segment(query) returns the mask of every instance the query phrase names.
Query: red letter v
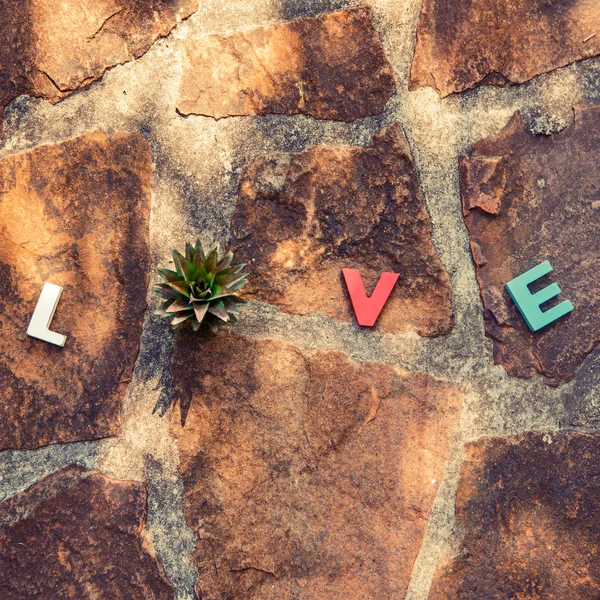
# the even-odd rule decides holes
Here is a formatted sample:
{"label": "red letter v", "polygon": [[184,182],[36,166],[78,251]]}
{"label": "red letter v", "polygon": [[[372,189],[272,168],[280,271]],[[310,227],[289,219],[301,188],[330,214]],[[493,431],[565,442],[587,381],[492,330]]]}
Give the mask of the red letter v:
{"label": "red letter v", "polygon": [[382,310],[399,276],[398,274],[385,272],[380,277],[373,292],[369,298],[366,295],[360,272],[354,269],[342,269],[342,270],[357,320],[358,324],[362,326],[373,326]]}

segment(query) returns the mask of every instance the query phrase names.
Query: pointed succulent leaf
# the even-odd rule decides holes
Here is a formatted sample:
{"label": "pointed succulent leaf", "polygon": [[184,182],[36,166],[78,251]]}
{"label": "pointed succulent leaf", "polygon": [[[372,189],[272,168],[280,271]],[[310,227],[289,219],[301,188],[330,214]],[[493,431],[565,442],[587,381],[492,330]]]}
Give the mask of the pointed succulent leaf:
{"label": "pointed succulent leaf", "polygon": [[160,274],[164,281],[169,282],[178,281],[182,279],[178,272],[163,268],[159,268],[158,270]]}
{"label": "pointed succulent leaf", "polygon": [[191,324],[193,331],[198,331],[201,326],[202,323],[197,321],[192,321]]}
{"label": "pointed succulent leaf", "polygon": [[213,274],[217,271],[218,259],[218,250],[219,246],[217,244],[210,252],[206,257],[205,266],[207,273],[211,273]]}
{"label": "pointed succulent leaf", "polygon": [[193,312],[189,312],[191,313],[186,313],[182,315],[179,315],[174,318],[171,325],[176,326],[181,325],[181,324],[189,319],[193,316]]}
{"label": "pointed succulent leaf", "polygon": [[181,295],[167,284],[160,283],[162,284],[155,284],[153,287],[153,294],[166,299],[176,299]]}
{"label": "pointed succulent leaf", "polygon": [[182,281],[176,281],[168,283],[168,285],[179,293],[184,295],[185,297],[189,298],[191,293],[190,286],[186,282]]}
{"label": "pointed succulent leaf", "polygon": [[196,319],[200,323],[202,322],[210,306],[208,302],[194,302],[193,305]]}
{"label": "pointed succulent leaf", "polygon": [[239,279],[248,276],[245,274],[223,274],[219,273],[215,279],[215,283],[228,287]]}
{"label": "pointed succulent leaf", "polygon": [[174,262],[178,273],[180,273],[186,281],[191,281],[194,273],[194,265],[190,262],[180,253],[174,249],[172,253]]}
{"label": "pointed succulent leaf", "polygon": [[194,264],[195,279],[197,280],[206,276],[205,257],[200,244],[200,251],[196,252]]}
{"label": "pointed succulent leaf", "polygon": [[181,255],[176,249],[172,249],[172,255],[173,261],[176,271],[180,277],[181,279],[185,279],[185,276],[181,267],[180,260]]}
{"label": "pointed succulent leaf", "polygon": [[226,273],[224,272],[220,272],[216,275],[215,279],[215,283],[220,285],[227,286],[228,282],[233,281],[239,277],[239,275]]}
{"label": "pointed succulent leaf", "polygon": [[159,305],[158,309],[163,310],[167,308],[173,301],[172,299],[167,299],[169,300],[166,300]]}
{"label": "pointed succulent leaf", "polygon": [[188,298],[183,298],[177,300],[171,304],[167,310],[168,313],[177,313],[183,311],[193,310],[193,305],[189,303]]}
{"label": "pointed succulent leaf", "polygon": [[196,268],[196,253],[195,248],[191,243],[186,243],[186,249],[185,256],[189,270],[189,274],[188,281],[195,281],[197,277]]}
{"label": "pointed succulent leaf", "polygon": [[233,314],[239,314],[239,305],[230,298],[232,297],[225,297],[227,298],[223,298],[223,303],[228,313]]}
{"label": "pointed succulent leaf", "polygon": [[236,305],[243,305],[248,303],[248,300],[242,298],[233,294],[230,294],[223,298],[224,303],[226,301],[229,303]]}
{"label": "pointed succulent leaf", "polygon": [[237,265],[234,265],[227,268],[219,271],[218,275],[221,276],[230,275],[234,275],[239,274],[243,270],[246,265],[247,264],[241,264]]}
{"label": "pointed succulent leaf", "polygon": [[234,295],[234,292],[228,288],[221,288],[218,294],[211,296],[210,300],[212,301],[214,300],[228,298]]}
{"label": "pointed succulent leaf", "polygon": [[242,275],[237,279],[235,281],[228,284],[227,287],[230,292],[233,292],[238,290],[245,286],[247,282],[247,277],[246,275]]}
{"label": "pointed succulent leaf", "polygon": [[233,253],[231,252],[227,252],[223,258],[219,261],[217,268],[219,272],[229,267],[230,266],[233,259]]}
{"label": "pointed succulent leaf", "polygon": [[195,282],[198,282],[203,281],[206,279],[207,273],[204,262],[197,262],[195,266]]}
{"label": "pointed succulent leaf", "polygon": [[216,302],[209,305],[208,312],[225,322],[229,320],[228,314],[222,301],[220,300]]}
{"label": "pointed succulent leaf", "polygon": [[195,281],[196,277],[195,270],[195,264],[192,262],[186,260],[185,263],[185,267],[188,273],[186,277],[187,281]]}
{"label": "pointed succulent leaf", "polygon": [[218,331],[218,322],[213,320],[212,320],[207,321],[207,322],[212,332],[215,333]]}
{"label": "pointed succulent leaf", "polygon": [[235,265],[229,268],[231,268],[231,273],[234,274],[241,273],[241,272],[246,266],[246,264],[245,263],[241,264]]}
{"label": "pointed succulent leaf", "polygon": [[174,300],[170,299],[162,303],[161,303],[157,309],[155,309],[154,314],[160,316],[166,316],[167,314],[165,310],[173,301]]}
{"label": "pointed succulent leaf", "polygon": [[195,251],[194,247],[191,243],[187,242],[186,241],[185,256],[186,260],[190,262],[194,262]]}
{"label": "pointed succulent leaf", "polygon": [[197,238],[195,245],[195,256],[196,260],[200,259],[203,263],[204,262],[206,258],[200,238]]}

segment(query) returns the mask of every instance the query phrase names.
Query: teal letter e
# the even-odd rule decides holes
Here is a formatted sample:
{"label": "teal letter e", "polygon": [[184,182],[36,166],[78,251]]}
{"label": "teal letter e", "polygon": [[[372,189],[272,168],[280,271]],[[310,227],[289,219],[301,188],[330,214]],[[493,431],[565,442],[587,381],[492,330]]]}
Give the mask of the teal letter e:
{"label": "teal letter e", "polygon": [[575,308],[570,301],[564,301],[544,312],[539,308],[543,303],[557,296],[561,291],[559,285],[554,283],[533,294],[528,290],[528,285],[545,275],[553,271],[551,265],[547,260],[505,284],[506,289],[532,332],[537,331],[567,314]]}

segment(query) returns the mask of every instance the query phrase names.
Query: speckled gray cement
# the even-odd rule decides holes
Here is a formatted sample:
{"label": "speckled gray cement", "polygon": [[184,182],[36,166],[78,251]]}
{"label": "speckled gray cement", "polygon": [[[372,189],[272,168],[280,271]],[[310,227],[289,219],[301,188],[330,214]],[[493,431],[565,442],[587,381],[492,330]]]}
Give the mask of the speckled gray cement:
{"label": "speckled gray cement", "polygon": [[[598,430],[600,423],[600,349],[589,356],[572,382],[552,389],[539,376],[525,381],[508,376],[502,367],[493,365],[491,342],[484,335],[482,308],[460,206],[457,160],[478,139],[499,133],[515,110],[521,110],[535,133],[549,134],[565,127],[572,120],[572,104],[600,101],[600,60],[588,60],[541,76],[522,86],[502,89],[487,87],[440,100],[432,90],[406,91],[421,0],[369,0],[387,54],[395,70],[398,90],[382,115],[347,124],[319,121],[303,116],[236,117],[217,121],[204,117],[180,117],[175,108],[181,69],[180,42],[184,39],[339,9],[352,3],[339,0],[211,0],[166,38],[158,41],[142,59],[109,70],[103,79],[56,105],[22,96],[7,108],[0,157],[63,140],[91,131],[140,131],[150,141],[154,165],[151,240],[154,265],[167,265],[170,250],[199,235],[207,243],[226,239],[241,167],[260,153],[297,151],[314,144],[365,145],[384,125],[400,121],[411,144],[432,221],[434,246],[451,277],[456,324],[449,336],[426,340],[414,334],[385,335],[334,322],[319,313],[305,318],[287,315],[270,306],[254,302],[247,306],[237,330],[251,336],[277,338],[308,348],[338,348],[356,359],[390,363],[452,381],[464,392],[465,401],[459,426],[406,598],[412,600],[426,600],[436,565],[453,541],[454,500],[465,440],[541,429],[550,433],[561,429]],[[183,518],[182,486],[177,474],[177,448],[169,436],[168,416],[161,417],[173,393],[168,367],[173,338],[169,326],[147,313],[140,354],[125,402],[122,434],[116,439],[52,446],[34,451],[7,451],[0,454],[0,500],[22,490],[40,478],[74,461],[113,476],[148,481],[149,503],[148,533],[181,600],[192,598],[197,574],[188,557],[195,541]],[[157,303],[149,294],[151,308]]]}

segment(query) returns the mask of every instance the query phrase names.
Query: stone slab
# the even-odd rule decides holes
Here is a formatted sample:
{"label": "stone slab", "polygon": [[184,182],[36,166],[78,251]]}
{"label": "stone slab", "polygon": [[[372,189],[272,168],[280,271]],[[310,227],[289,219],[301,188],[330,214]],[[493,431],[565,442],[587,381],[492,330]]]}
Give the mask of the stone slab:
{"label": "stone slab", "polygon": [[373,24],[370,7],[360,6],[343,11],[235,32],[230,35],[216,35],[186,42],[183,53],[183,73],[177,109],[183,115],[195,114],[219,118],[236,115],[265,114],[307,114],[319,119],[352,121],[358,118],[381,113],[396,88],[393,73]]}
{"label": "stone slab", "polygon": [[[120,429],[122,402],[139,350],[149,279],[149,229],[151,163],[149,145],[139,134],[117,133],[111,136],[97,132],[0,160],[0,333],[0,448],[35,448],[53,443],[96,439],[116,435]],[[45,281],[65,288],[50,329],[68,337],[64,349],[26,335],[27,327]]]}
{"label": "stone slab", "polygon": [[114,480],[98,472],[73,465],[44,478],[31,487],[0,504],[0,597],[4,600],[21,600],[35,598],[40,600],[73,599],[113,600],[117,598],[171,600],[174,592],[155,553],[151,548],[144,530],[147,512],[146,487],[143,483]]}
{"label": "stone slab", "polygon": [[[460,162],[460,176],[463,207],[484,308],[486,334],[493,339],[495,363],[502,364],[511,375],[528,378],[537,372],[543,374],[553,386],[571,380],[584,360],[600,340],[600,292],[597,274],[600,269],[600,187],[597,181],[600,107],[580,107],[575,110],[575,124],[552,136],[532,135],[518,113],[500,135],[478,142]],[[557,282],[563,291],[556,301],[567,299],[576,307],[572,313],[535,333],[531,333],[503,285],[547,259],[555,271],[541,280],[538,285],[544,287],[551,282]]]}
{"label": "stone slab", "polygon": [[449,333],[453,325],[453,318],[449,278],[432,245],[430,221],[409,146],[399,124],[393,124],[376,136],[368,148],[316,146],[296,154],[256,157],[243,171],[240,182],[237,205],[231,219],[231,246],[239,260],[249,264],[250,281],[244,290],[244,296],[273,304],[287,313],[306,315],[319,311],[338,321],[356,322],[342,274],[342,268],[359,269],[368,295],[384,271],[398,273],[400,277],[374,328],[389,333],[416,332],[426,337]]}
{"label": "stone slab", "polygon": [[178,440],[186,520],[199,540],[193,558],[199,570],[198,595],[206,600],[278,599],[387,600],[404,596],[443,471],[460,412],[461,396],[454,386],[420,373],[409,373],[388,365],[355,362],[339,351],[306,352],[280,341],[254,339],[226,332],[213,337],[179,333],[174,350],[172,371],[185,424],[181,425],[179,409],[172,412],[172,433]]}
{"label": "stone slab", "polygon": [[490,84],[503,86],[523,83],[538,75],[600,54],[600,6],[596,0],[478,0],[423,0],[417,32],[417,39],[411,73],[409,89],[413,90],[425,86],[433,87],[441,97],[470,89],[482,84]]}
{"label": "stone slab", "polygon": [[166,35],[181,21],[197,10],[198,0],[65,0],[61,0],[59,8],[54,0],[4,0],[0,5],[0,70],[3,75],[0,79],[0,113],[12,99],[23,94],[41,97],[54,103],[98,79],[111,67],[136,59],[146,52],[157,39]]}
{"label": "stone slab", "polygon": [[509,598],[533,600],[587,600],[600,597],[600,569],[598,563],[600,548],[600,521],[597,514],[600,509],[600,438],[597,434],[538,432],[512,437],[490,438],[467,444],[467,457],[462,466],[456,501],[456,531],[461,540],[450,558],[439,567],[428,600],[505,600]]}

